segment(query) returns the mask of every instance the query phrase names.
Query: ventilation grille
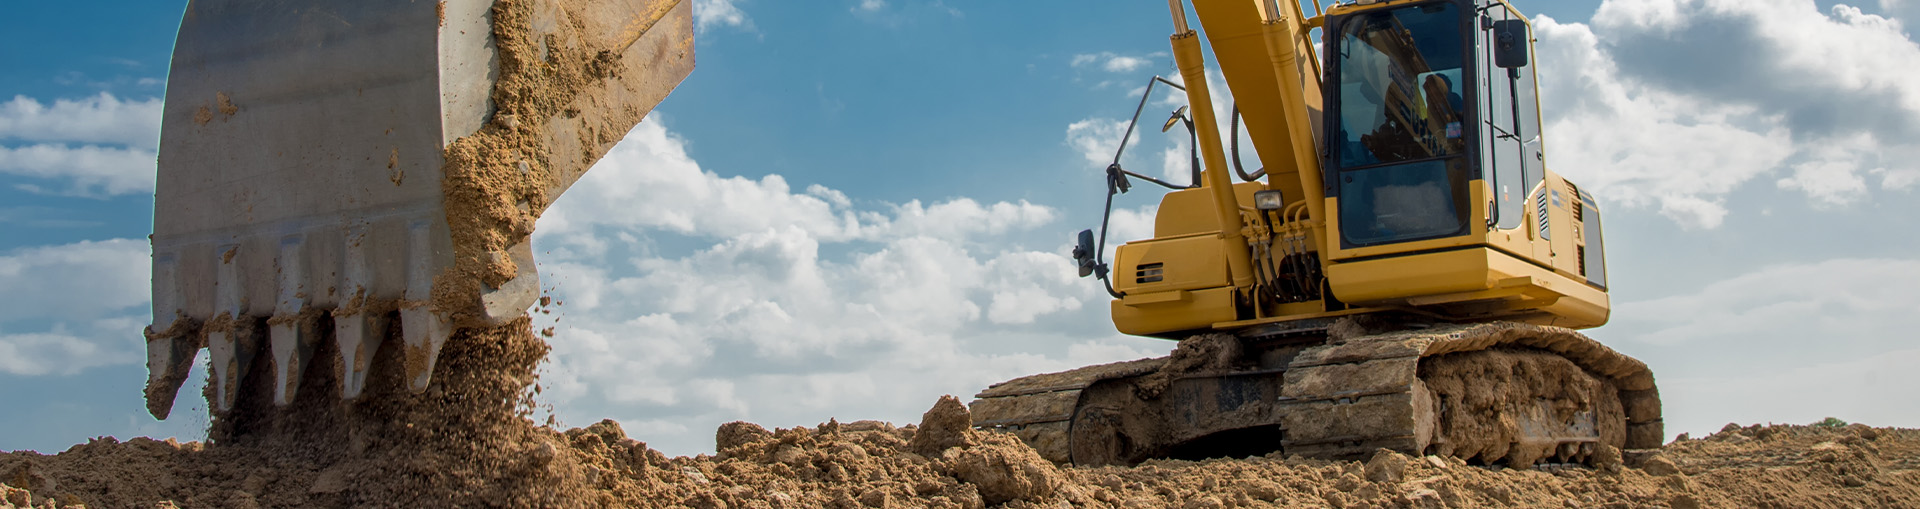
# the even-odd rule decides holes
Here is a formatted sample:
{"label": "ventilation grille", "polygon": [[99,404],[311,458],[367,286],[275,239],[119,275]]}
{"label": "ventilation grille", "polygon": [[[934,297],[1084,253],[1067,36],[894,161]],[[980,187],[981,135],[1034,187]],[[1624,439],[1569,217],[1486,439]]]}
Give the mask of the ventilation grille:
{"label": "ventilation grille", "polygon": [[1578,273],[1583,277],[1587,275],[1587,265],[1584,245],[1576,245],[1576,257],[1578,261]]}
{"label": "ventilation grille", "polygon": [[1578,224],[1583,223],[1583,200],[1578,187],[1568,181],[1566,184],[1568,188],[1570,196],[1570,209],[1573,223]]}
{"label": "ventilation grille", "polygon": [[1548,201],[1548,193],[1544,188],[1536,199],[1536,217],[1540,238],[1545,239],[1551,239],[1549,218],[1548,213],[1549,206]]}
{"label": "ventilation grille", "polygon": [[1136,277],[1136,283],[1141,284],[1154,283],[1163,281],[1163,263],[1156,262],[1137,266]]}

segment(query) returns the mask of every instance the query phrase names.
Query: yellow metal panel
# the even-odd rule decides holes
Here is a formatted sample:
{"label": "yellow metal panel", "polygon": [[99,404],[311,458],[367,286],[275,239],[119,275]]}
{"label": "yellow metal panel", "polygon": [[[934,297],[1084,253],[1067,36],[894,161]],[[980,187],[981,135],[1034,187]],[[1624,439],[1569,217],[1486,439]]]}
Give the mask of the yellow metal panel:
{"label": "yellow metal panel", "polygon": [[[1188,236],[1134,242],[1123,245],[1116,252],[1116,263],[1112,278],[1116,290],[1127,294],[1161,292],[1225,286],[1230,284],[1222,240],[1213,234],[1197,234]],[[1160,263],[1158,282],[1141,282],[1142,278],[1152,276],[1141,266]]]}
{"label": "yellow metal panel", "polygon": [[1153,300],[1149,294],[1130,295],[1126,298],[1111,301],[1111,312],[1116,327],[1121,333],[1146,336],[1207,328],[1218,322],[1227,322],[1237,319],[1237,311],[1234,302],[1235,291],[1231,286],[1186,292],[1186,298],[1177,300],[1164,300],[1156,302],[1140,302],[1144,300]]}
{"label": "yellow metal panel", "polygon": [[[1604,324],[1608,316],[1609,301],[1606,294],[1578,280],[1491,248],[1481,247],[1334,264],[1327,268],[1330,286],[1337,297],[1350,304],[1367,306],[1407,304],[1409,299],[1421,302],[1454,302],[1471,298],[1495,298],[1504,297],[1536,299],[1538,305],[1530,309],[1553,316],[1532,322],[1572,327],[1591,327]],[[1525,307],[1509,311],[1517,313],[1529,309]],[[1475,293],[1510,289],[1506,292]],[[1456,294],[1461,298],[1447,298]]]}
{"label": "yellow metal panel", "polygon": [[[1219,231],[1219,223],[1214,214],[1212,196],[1204,189],[1195,188],[1172,191],[1164,196],[1156,214],[1154,234],[1156,238],[1164,238]],[[1251,207],[1254,193],[1262,189],[1262,185],[1256,182],[1243,182],[1234,185],[1237,200],[1245,206]]]}

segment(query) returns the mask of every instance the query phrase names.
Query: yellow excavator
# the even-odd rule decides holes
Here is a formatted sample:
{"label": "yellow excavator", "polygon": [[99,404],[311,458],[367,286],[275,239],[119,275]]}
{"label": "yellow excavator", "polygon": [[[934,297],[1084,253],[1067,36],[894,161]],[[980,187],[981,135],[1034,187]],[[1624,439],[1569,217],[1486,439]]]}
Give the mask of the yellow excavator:
{"label": "yellow excavator", "polygon": [[[1308,12],[1294,0],[1190,0],[1234,102],[1228,146],[1223,148],[1199,39],[1181,0],[1171,0],[1172,54],[1184,84],[1155,77],[1140,104],[1161,84],[1181,87],[1192,110],[1176,110],[1162,131],[1184,122],[1194,138],[1194,184],[1180,186],[1125,170],[1118,152],[1107,170],[1108,206],[1137,179],[1173,188],[1158,204],[1153,236],[1118,246],[1112,267],[1103,261],[1106,232],[1082,231],[1074,252],[1082,274],[1106,281],[1114,324],[1123,333],[1181,340],[1172,355],[1010,380],[979,393],[971,406],[976,426],[1016,433],[1051,460],[1085,465],[1128,464],[1151,458],[1280,453],[1352,458],[1383,449],[1523,467],[1541,462],[1589,462],[1602,450],[1656,448],[1664,439],[1657,388],[1647,366],[1571,330],[1603,325],[1609,313],[1599,209],[1592,196],[1545,168],[1529,21],[1504,0],[1358,0]],[[1248,174],[1239,158],[1240,120],[1265,167]]]}
{"label": "yellow excavator", "polygon": [[[1105,233],[1082,232],[1076,254],[1082,275],[1098,275],[1111,293],[1114,324],[1124,333],[1181,340],[1173,355],[1011,380],[983,391],[972,406],[976,427],[1015,433],[1053,461],[1092,465],[1274,451],[1338,458],[1388,449],[1486,462],[1586,461],[1608,448],[1654,448],[1662,437],[1658,395],[1647,367],[1570,330],[1602,325],[1608,312],[1598,210],[1591,196],[1544,169],[1528,22],[1502,0],[1359,1],[1307,12],[1293,0],[1191,0],[1234,100],[1232,146],[1224,149],[1214,112],[1205,105],[1173,116],[1195,136],[1194,183],[1178,187],[1110,165],[1109,199],[1140,178],[1176,188],[1161,200],[1153,238],[1119,245],[1113,267],[1104,262]],[[535,218],[688,75],[694,65],[692,2],[685,0],[192,0],[181,22],[165,96],[153,235],[153,324],[147,328],[148,410],[164,420],[201,349],[209,351],[209,406],[217,422],[241,421],[301,401],[362,398],[371,372],[384,371],[405,391],[429,392],[441,348],[461,330],[515,326],[540,294],[528,239]],[[1180,84],[1190,104],[1211,105],[1201,44],[1182,0],[1170,0]],[[1249,174],[1240,164],[1236,134],[1242,121],[1264,167]]]}

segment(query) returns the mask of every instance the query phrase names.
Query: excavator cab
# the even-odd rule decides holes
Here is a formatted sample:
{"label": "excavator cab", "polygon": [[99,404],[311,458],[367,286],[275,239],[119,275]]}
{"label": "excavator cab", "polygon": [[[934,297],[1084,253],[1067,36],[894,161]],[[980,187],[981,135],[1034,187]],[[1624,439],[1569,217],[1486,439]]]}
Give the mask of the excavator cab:
{"label": "excavator cab", "polygon": [[1598,209],[1591,196],[1545,169],[1537,88],[1528,21],[1500,0],[1473,0],[1340,6],[1329,11],[1326,21],[1325,133],[1323,168],[1330,229],[1326,255],[1331,293],[1348,304],[1408,306],[1462,319],[1499,319],[1580,328],[1604,325],[1608,314]]}

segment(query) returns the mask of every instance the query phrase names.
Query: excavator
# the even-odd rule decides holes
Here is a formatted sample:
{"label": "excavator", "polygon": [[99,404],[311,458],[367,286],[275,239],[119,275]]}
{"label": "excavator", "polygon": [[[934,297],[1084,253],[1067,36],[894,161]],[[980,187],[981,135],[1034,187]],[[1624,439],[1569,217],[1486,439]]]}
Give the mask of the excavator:
{"label": "excavator", "polygon": [[[1107,172],[1108,206],[1138,178],[1173,188],[1160,202],[1152,237],[1117,246],[1111,267],[1104,259],[1106,232],[1082,231],[1074,254],[1081,274],[1104,281],[1118,332],[1180,341],[1171,355],[1020,378],[991,386],[970,405],[976,428],[1015,434],[1051,461],[1084,465],[1131,464],[1149,459],[1281,452],[1323,458],[1354,457],[1383,449],[1484,463],[1591,462],[1604,453],[1657,447],[1663,437],[1657,389],[1647,366],[1574,331],[1604,324],[1609,312],[1598,208],[1592,195],[1545,169],[1529,22],[1504,0],[1357,0],[1326,7],[1270,0],[1170,0],[1173,55],[1182,79],[1150,81],[1182,90],[1192,112],[1176,111],[1163,130],[1185,123],[1193,140],[1193,183],[1182,187],[1125,170],[1118,153]],[[349,402],[366,397],[369,372],[396,373],[402,391],[433,390],[439,352],[459,331],[517,326],[541,295],[529,242],[534,220],[687,76],[694,66],[692,3],[687,0],[192,0],[181,22],[165,96],[152,243],[154,323],[146,328],[149,412],[164,420],[202,348],[208,352],[207,399],[215,420],[278,411],[319,391]],[[1202,31],[1235,102],[1225,148],[1208,86]],[[1245,172],[1237,144],[1242,121],[1263,168]]]}
{"label": "excavator", "polygon": [[[1074,253],[1082,274],[1105,281],[1113,322],[1121,333],[1180,340],[1172,355],[1014,379],[981,391],[971,405],[975,426],[1015,433],[1052,461],[1084,465],[1129,464],[1160,457],[1193,458],[1272,453],[1327,458],[1361,457],[1382,450],[1455,457],[1476,464],[1592,463],[1603,453],[1657,447],[1664,437],[1657,388],[1647,366],[1574,331],[1605,324],[1609,311],[1599,209],[1592,195],[1545,168],[1530,22],[1505,0],[1357,0],[1324,7],[1269,0],[1191,0],[1196,31],[1181,0],[1171,0],[1172,52],[1182,83],[1156,77],[1142,96],[1142,107],[1157,83],[1181,87],[1192,113],[1177,109],[1162,131],[1185,122],[1193,140],[1194,183],[1183,187],[1123,169],[1125,138],[1107,171],[1108,207],[1136,178],[1172,188],[1159,202],[1152,237],[1118,245],[1112,267],[1103,261],[1106,232],[1081,231]],[[1223,149],[1201,44],[1202,30],[1234,101],[1228,145]],[[1239,157],[1240,120],[1265,167],[1248,174]]]}

